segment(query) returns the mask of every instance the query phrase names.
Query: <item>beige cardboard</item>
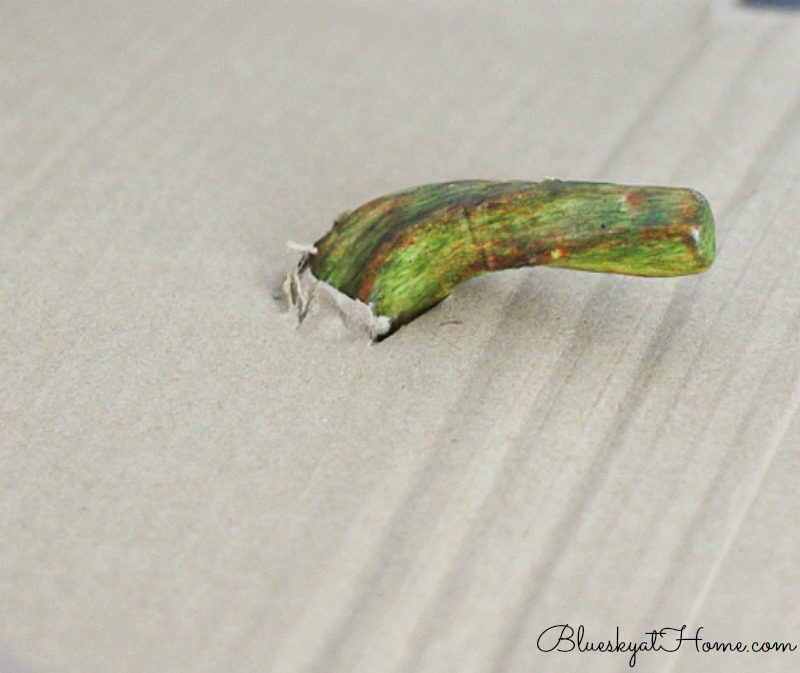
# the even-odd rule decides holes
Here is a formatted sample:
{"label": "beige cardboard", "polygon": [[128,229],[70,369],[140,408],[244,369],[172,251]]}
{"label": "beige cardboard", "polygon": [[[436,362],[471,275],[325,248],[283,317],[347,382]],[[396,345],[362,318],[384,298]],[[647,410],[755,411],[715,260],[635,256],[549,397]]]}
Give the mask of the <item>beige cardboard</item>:
{"label": "beige cardboard", "polygon": [[[0,652],[25,671],[99,672],[440,673],[609,673],[628,670],[624,654],[542,654],[536,640],[550,624],[583,624],[594,640],[685,624],[715,640],[800,640],[800,262],[800,14],[747,10],[732,1],[432,2],[33,2],[4,0],[0,12]],[[315,314],[297,330],[278,299],[280,281],[295,259],[285,242],[319,239],[339,213],[389,191],[433,181],[465,178],[536,179],[548,176],[695,187],[707,195],[717,215],[719,256],[711,272],[693,278],[645,280],[542,269],[485,276],[460,286],[447,301],[376,346],[346,329],[336,314]],[[792,655],[697,654],[686,647],[676,654],[642,653],[635,670],[659,673],[783,673],[800,670],[800,649]]]}

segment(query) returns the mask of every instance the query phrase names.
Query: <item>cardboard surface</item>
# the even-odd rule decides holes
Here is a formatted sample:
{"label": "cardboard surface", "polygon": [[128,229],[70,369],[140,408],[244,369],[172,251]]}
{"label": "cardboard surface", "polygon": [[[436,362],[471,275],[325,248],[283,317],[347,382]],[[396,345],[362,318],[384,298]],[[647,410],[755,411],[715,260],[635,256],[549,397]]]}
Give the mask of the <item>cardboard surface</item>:
{"label": "cardboard surface", "polygon": [[[442,673],[625,671],[627,654],[540,653],[536,639],[551,624],[585,625],[588,639],[641,639],[646,630],[684,624],[715,641],[800,641],[800,413],[800,178],[800,14],[748,9],[729,2],[364,2],[296,3],[6,2],[0,8],[0,648],[24,670],[73,672],[213,671]],[[316,240],[339,213],[389,191],[433,181],[464,178],[533,179],[546,177],[692,186],[707,195],[717,215],[719,256],[710,273],[687,279],[644,280],[544,269],[489,275],[460,286],[450,299],[374,347],[323,315],[295,330],[273,293],[293,259],[284,242]],[[797,670],[800,651],[790,654],[698,654],[685,645],[678,653],[641,653],[636,671],[784,673]]]}

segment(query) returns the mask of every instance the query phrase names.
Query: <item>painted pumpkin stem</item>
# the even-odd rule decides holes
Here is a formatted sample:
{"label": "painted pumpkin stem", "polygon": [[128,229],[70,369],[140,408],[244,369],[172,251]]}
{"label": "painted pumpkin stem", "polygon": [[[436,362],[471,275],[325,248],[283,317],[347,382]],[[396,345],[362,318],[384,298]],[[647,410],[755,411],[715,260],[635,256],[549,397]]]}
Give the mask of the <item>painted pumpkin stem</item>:
{"label": "painted pumpkin stem", "polygon": [[313,275],[351,298],[371,306],[376,315],[390,319],[388,334],[444,299],[459,282],[483,273],[518,267],[545,265],[589,271],[645,276],[677,276],[698,273],[708,268],[715,256],[714,219],[704,196],[690,189],[547,180],[540,182],[461,181],[420,186],[376,199],[341,217],[327,234],[317,241],[307,260]]}

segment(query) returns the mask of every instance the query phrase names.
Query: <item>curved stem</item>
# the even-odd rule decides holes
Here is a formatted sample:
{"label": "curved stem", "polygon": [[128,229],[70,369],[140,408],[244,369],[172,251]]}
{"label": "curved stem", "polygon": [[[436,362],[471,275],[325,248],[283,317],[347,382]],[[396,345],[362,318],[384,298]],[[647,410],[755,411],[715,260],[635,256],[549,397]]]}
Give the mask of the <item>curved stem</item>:
{"label": "curved stem", "polygon": [[482,273],[525,266],[547,265],[590,271],[646,276],[676,276],[702,272],[712,263],[715,252],[714,221],[707,200],[696,191],[678,188],[625,186],[613,184],[548,180],[541,182],[462,181],[422,186],[375,199],[339,219],[331,230],[315,244],[316,252],[308,257],[312,273],[345,294],[371,305],[377,314],[391,319],[391,332],[445,298],[458,283]]}

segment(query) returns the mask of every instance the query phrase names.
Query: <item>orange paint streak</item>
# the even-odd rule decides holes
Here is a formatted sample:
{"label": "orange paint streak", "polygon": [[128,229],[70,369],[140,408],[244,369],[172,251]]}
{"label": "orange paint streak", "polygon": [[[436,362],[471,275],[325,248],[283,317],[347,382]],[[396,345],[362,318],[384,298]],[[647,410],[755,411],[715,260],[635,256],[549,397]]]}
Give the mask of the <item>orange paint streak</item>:
{"label": "orange paint streak", "polygon": [[368,304],[369,297],[378,271],[385,261],[385,256],[381,254],[377,254],[372,260],[365,270],[362,275],[363,280],[359,287],[357,294],[357,298]]}
{"label": "orange paint streak", "polygon": [[626,203],[629,208],[636,208],[640,207],[642,203],[642,199],[641,194],[637,191],[633,190],[629,190],[625,196]]}

